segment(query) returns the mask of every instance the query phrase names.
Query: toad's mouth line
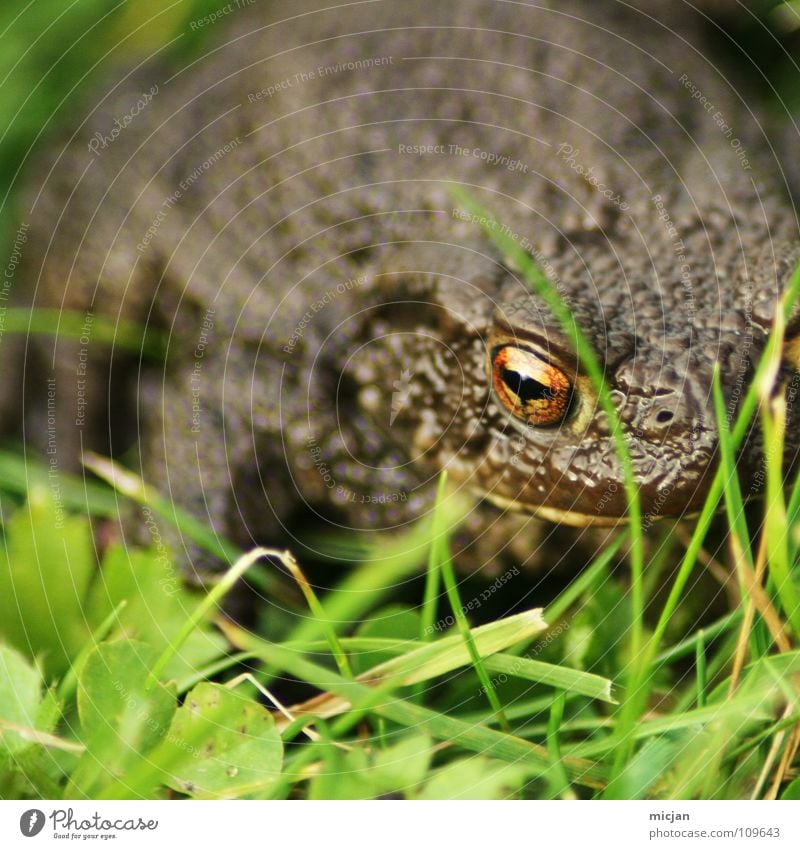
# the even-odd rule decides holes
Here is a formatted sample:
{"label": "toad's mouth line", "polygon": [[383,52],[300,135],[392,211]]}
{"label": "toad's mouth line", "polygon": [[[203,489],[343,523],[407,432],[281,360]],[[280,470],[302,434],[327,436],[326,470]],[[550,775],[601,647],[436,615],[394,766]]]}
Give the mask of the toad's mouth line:
{"label": "toad's mouth line", "polygon": [[[576,527],[612,527],[616,525],[628,524],[630,520],[627,515],[620,515],[616,516],[587,514],[576,511],[570,511],[542,505],[537,506],[527,505],[513,499],[508,499],[495,494],[483,493],[482,497],[501,509],[512,510],[519,512],[526,512],[554,523],[564,524]],[[648,516],[648,522],[657,521],[670,518],[674,519],[691,518],[696,512],[673,516],[655,514]]]}
{"label": "toad's mouth line", "polygon": [[575,511],[562,510],[557,508],[544,506],[535,506],[524,504],[514,499],[508,499],[493,493],[483,493],[483,497],[499,508],[519,512],[526,512],[538,516],[551,522],[565,524],[577,527],[596,526],[609,527],[619,524],[624,524],[629,521],[627,516],[602,516],[587,514]]}

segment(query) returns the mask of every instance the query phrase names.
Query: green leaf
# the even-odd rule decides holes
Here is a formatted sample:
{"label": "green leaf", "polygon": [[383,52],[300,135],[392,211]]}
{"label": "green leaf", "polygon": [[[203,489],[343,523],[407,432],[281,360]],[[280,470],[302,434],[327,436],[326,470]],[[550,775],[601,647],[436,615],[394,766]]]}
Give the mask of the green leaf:
{"label": "green leaf", "polygon": [[376,751],[373,771],[376,781],[385,788],[383,793],[415,786],[423,781],[428,772],[433,755],[432,740],[426,735],[414,735],[392,746]]}
{"label": "green leaf", "polygon": [[667,772],[687,744],[687,738],[680,736],[671,740],[665,737],[656,737],[650,740],[636,753],[618,779],[621,796],[626,799],[636,800],[645,798],[647,792],[653,784]]}
{"label": "green leaf", "polygon": [[318,800],[371,799],[392,794],[410,794],[424,779],[429,769],[433,753],[431,739],[424,735],[412,735],[394,745],[368,753],[361,747],[346,752],[331,746],[323,770],[311,781],[308,798]]}
{"label": "green leaf", "polygon": [[82,604],[95,564],[89,524],[85,517],[67,517],[49,489],[33,489],[27,506],[17,510],[8,524],[7,548],[0,551],[0,633],[7,641],[28,656],[40,656],[46,672],[57,675],[65,670],[90,633],[85,621]]}
{"label": "green leaf", "polygon": [[418,798],[426,800],[484,800],[507,799],[515,796],[529,778],[529,772],[522,766],[479,756],[458,759],[437,772],[426,785]]}
{"label": "green leaf", "polygon": [[124,792],[120,792],[120,797],[152,796],[160,781],[147,772],[147,780],[136,781],[129,774],[167,734],[176,706],[175,690],[160,684],[148,687],[150,672],[160,653],[146,644],[130,640],[121,640],[99,645],[88,657],[79,677],[77,698],[80,723],[80,736],[87,749],[71,778],[67,793],[96,799],[118,779],[125,778]]}
{"label": "green leaf", "polygon": [[249,697],[215,683],[202,683],[192,690],[174,716],[167,739],[153,756],[154,762],[170,762],[170,774],[166,782],[172,789],[196,798],[235,798],[255,794],[262,794],[275,784],[280,774],[283,754],[282,742],[270,712]]}
{"label": "green leaf", "polygon": [[42,681],[40,672],[19,653],[10,647],[0,645],[0,760],[27,747],[30,743],[14,730],[14,726],[32,729],[37,727],[37,720],[42,700]]}
{"label": "green leaf", "polygon": [[31,798],[58,798],[61,794],[62,764],[72,765],[83,751],[83,747],[71,740],[62,739],[51,733],[61,715],[61,705],[51,689],[42,694],[41,672],[15,650],[0,645],[0,798],[8,799]]}
{"label": "green leaf", "polygon": [[367,752],[360,747],[345,753],[332,746],[326,751],[325,766],[321,773],[311,781],[309,789],[309,799],[316,801],[336,801],[373,799],[382,793],[371,785],[367,778],[370,766]]}
{"label": "green leaf", "polygon": [[781,795],[781,800],[800,800],[800,778],[796,778],[787,786]]}

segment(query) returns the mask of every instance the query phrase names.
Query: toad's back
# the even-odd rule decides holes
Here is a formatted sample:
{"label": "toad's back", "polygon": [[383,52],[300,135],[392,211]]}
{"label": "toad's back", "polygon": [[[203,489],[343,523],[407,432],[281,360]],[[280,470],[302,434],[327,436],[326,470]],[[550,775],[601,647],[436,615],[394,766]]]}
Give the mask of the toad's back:
{"label": "toad's back", "polygon": [[[190,67],[118,84],[48,174],[32,213],[40,256],[37,303],[156,325],[170,333],[167,360],[132,380],[130,358],[118,353],[112,365],[100,340],[42,343],[43,363],[56,362],[59,450],[66,466],[108,431],[108,408],[135,402],[145,477],[237,540],[268,540],[300,502],[330,520],[374,528],[419,515],[429,502],[431,482],[441,469],[486,501],[576,523],[613,520],[624,512],[620,468],[591,384],[581,372],[559,322],[495,249],[484,225],[452,193],[459,184],[538,262],[556,287],[600,360],[626,430],[646,512],[676,515],[699,505],[716,441],[710,402],[712,365],[718,361],[732,410],[764,345],[778,297],[798,256],[796,219],[766,139],[750,112],[694,45],[691,21],[674,31],[646,13],[612,2],[563,2],[555,9],[504,2],[385,2],[318,10],[321,3],[263,4],[270,12],[233,13],[221,43]],[[115,451],[133,430],[112,424]],[[674,4],[639,3],[667,17]],[[752,444],[743,462],[755,467],[759,450]]]}

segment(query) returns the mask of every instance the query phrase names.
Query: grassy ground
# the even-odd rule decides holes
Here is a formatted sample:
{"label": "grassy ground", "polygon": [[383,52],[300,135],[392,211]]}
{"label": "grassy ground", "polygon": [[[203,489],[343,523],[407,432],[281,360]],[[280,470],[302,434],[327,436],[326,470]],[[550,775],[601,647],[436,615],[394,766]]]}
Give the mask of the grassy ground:
{"label": "grassy ground", "polygon": [[[705,508],[693,522],[642,527],[635,486],[626,485],[632,522],[567,585],[514,571],[491,577],[454,575],[447,537],[468,509],[442,483],[433,518],[400,536],[338,541],[338,557],[356,564],[338,571],[330,589],[317,593],[287,552],[240,553],[129,476],[98,459],[93,468],[109,485],[60,476],[57,505],[45,462],[25,464],[13,449],[0,454],[0,798],[310,797],[505,798],[800,798],[798,771],[800,639],[800,482],[782,480],[784,408],[760,391],[782,350],[780,322],[737,420],[727,421],[717,392],[722,461]],[[106,64],[103,45],[122,40],[128,58],[169,40],[184,21],[219,3],[179,4],[153,27],[138,28],[158,4],[140,1],[135,7],[93,0],[63,10],[62,0],[40,0],[24,15],[0,10],[3,74],[0,114],[13,116],[0,143],[1,178],[12,199],[18,172],[39,132],[55,125]],[[177,521],[182,532],[232,564],[224,578],[206,592],[184,586],[170,553],[155,540],[152,549],[97,548],[98,528],[116,512],[118,497],[139,501],[157,521]],[[746,509],[733,460],[736,447],[756,417],[767,436],[766,495]],[[247,631],[221,616],[220,602],[242,576],[265,598]],[[546,298],[546,284],[524,256],[510,257]],[[95,24],[100,29],[73,52],[54,49]],[[600,373],[578,336],[573,339],[600,390]],[[49,24],[61,28],[54,41],[35,38]],[[5,230],[14,231],[13,205],[3,204]],[[519,597],[531,598],[531,610],[516,611]],[[796,273],[785,310],[800,288]],[[500,250],[513,255],[516,245],[500,241]]]}

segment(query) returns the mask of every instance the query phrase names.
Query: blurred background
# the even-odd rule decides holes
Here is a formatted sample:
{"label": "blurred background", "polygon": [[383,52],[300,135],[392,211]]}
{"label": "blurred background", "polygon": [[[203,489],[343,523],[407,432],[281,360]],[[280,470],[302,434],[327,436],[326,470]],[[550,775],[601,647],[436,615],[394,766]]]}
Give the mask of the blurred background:
{"label": "blurred background", "polygon": [[[220,34],[221,27],[191,27],[187,24],[231,5],[219,0],[71,0],[32,0],[22,4],[0,3],[0,244],[6,254],[18,220],[18,193],[37,147],[76,125],[76,116],[84,116],[83,107],[90,106],[93,88],[118,65],[132,66],[157,52],[163,59],[178,61],[202,49],[206,40]],[[800,1],[751,0],[741,4],[736,0],[704,0],[720,17],[730,38],[719,33],[720,50],[741,70],[741,83],[786,117],[785,103],[795,115],[800,111],[800,88],[798,72],[790,57],[800,52]],[[777,49],[774,36],[778,36],[786,51]],[[264,5],[274,0],[259,0]]]}
{"label": "blurred background", "polygon": [[[18,194],[38,147],[74,128],[91,107],[93,89],[118,66],[133,67],[157,52],[161,60],[180,62],[202,50],[208,38],[219,37],[222,27],[189,26],[191,22],[236,4],[238,0],[173,0],[33,0],[22,4],[0,3],[0,244],[6,255],[20,218]],[[739,73],[740,83],[784,121],[788,112],[800,114],[800,76],[792,57],[800,54],[800,0],[779,3],[774,0],[702,0],[726,30],[717,32],[719,48],[733,74]],[[256,0],[265,6],[276,0]],[[239,5],[254,6],[239,0]]]}

